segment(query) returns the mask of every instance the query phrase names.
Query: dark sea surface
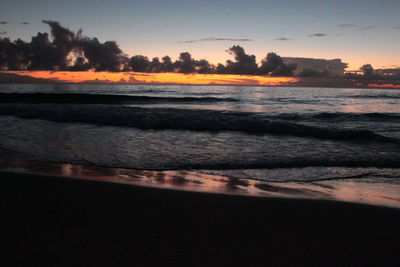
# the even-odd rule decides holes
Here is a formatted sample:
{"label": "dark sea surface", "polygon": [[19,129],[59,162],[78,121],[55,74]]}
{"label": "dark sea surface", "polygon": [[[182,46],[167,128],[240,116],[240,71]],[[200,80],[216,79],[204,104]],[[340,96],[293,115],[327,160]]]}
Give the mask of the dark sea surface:
{"label": "dark sea surface", "polygon": [[306,88],[283,87],[231,86],[149,85],[91,84],[0,84],[0,157],[30,160],[73,163],[101,166],[153,170],[184,170],[266,181],[284,182],[293,181],[313,181],[355,178],[392,183],[397,187],[400,183],[400,90],[390,89]]}

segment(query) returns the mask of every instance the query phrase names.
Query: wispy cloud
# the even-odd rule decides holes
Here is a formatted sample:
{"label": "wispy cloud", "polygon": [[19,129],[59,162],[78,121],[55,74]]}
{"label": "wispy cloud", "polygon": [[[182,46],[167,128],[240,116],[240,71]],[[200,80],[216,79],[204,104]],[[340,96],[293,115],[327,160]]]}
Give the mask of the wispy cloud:
{"label": "wispy cloud", "polygon": [[7,31],[2,31],[1,33],[0,31],[0,35],[6,35],[7,33]]}
{"label": "wispy cloud", "polygon": [[221,41],[225,41],[242,42],[251,42],[255,40],[244,38],[222,38],[208,37],[210,38],[206,38],[191,40],[183,41],[179,41],[176,43],[185,44],[201,42],[208,42]]}
{"label": "wispy cloud", "polygon": [[31,24],[28,22],[22,22],[19,24],[26,25]]}
{"label": "wispy cloud", "polygon": [[346,28],[355,28],[360,26],[353,24],[340,24],[338,25],[337,26],[337,27]]}
{"label": "wispy cloud", "polygon": [[337,27],[351,29],[362,31],[364,30],[368,30],[373,29],[378,27],[376,26],[366,26],[354,24],[340,24],[336,25]]}
{"label": "wispy cloud", "polygon": [[4,24],[11,24],[7,21],[0,21],[0,24],[6,25]]}
{"label": "wispy cloud", "polygon": [[279,37],[281,38],[276,38],[273,40],[280,41],[289,41],[294,39],[283,37]]}
{"label": "wispy cloud", "polygon": [[364,27],[360,27],[356,29],[361,31],[365,30],[368,30],[376,28],[376,26],[366,26]]}
{"label": "wispy cloud", "polygon": [[323,37],[328,36],[328,34],[322,33],[313,33],[315,34],[310,34],[309,37]]}

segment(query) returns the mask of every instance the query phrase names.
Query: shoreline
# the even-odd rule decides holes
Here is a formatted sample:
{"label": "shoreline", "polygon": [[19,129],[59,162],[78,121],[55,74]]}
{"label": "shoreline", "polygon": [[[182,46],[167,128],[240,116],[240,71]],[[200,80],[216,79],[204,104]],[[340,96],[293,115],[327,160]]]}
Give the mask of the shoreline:
{"label": "shoreline", "polygon": [[49,177],[57,177],[67,179],[73,179],[121,184],[131,186],[148,187],[163,190],[170,190],[227,195],[233,195],[245,197],[300,199],[319,201],[328,201],[380,206],[400,209],[400,196],[395,192],[400,193],[400,185],[379,182],[366,178],[361,179],[353,178],[328,180],[273,182],[239,178],[209,174],[192,170],[174,170],[156,171],[105,167],[77,164],[35,161],[0,158],[0,175],[16,174],[21,175],[33,175]]}
{"label": "shoreline", "polygon": [[390,208],[333,201],[281,198],[251,197],[235,195],[202,193],[177,190],[162,190],[158,188],[75,179],[67,179],[62,177],[1,172],[0,176],[3,182],[1,189],[1,233],[7,249],[2,260],[4,266],[38,265],[76,266],[112,266],[117,265],[162,266],[228,266],[237,265],[255,266],[276,265],[283,266],[304,265],[335,266],[339,265],[394,266],[400,261],[400,250],[398,243],[400,236],[400,210]]}

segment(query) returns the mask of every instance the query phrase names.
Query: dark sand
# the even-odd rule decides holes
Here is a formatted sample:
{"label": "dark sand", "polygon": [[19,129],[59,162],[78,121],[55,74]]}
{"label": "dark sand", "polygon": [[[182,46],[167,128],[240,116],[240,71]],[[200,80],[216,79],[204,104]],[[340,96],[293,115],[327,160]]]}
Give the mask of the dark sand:
{"label": "dark sand", "polygon": [[2,180],[0,210],[1,239],[7,250],[2,249],[1,266],[158,266],[162,265],[183,266],[290,266],[307,265],[330,266],[334,265],[383,266],[400,266],[400,209],[396,209],[331,201],[252,197],[187,192],[129,185],[55,177],[2,172],[0,176]]}

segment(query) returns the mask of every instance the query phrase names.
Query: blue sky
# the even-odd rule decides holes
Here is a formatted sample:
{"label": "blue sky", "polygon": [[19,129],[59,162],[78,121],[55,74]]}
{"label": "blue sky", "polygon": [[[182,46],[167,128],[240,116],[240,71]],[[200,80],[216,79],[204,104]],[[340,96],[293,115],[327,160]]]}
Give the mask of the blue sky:
{"label": "blue sky", "polygon": [[[231,57],[224,51],[230,46],[238,44],[244,47],[247,53],[256,55],[259,61],[268,53],[273,51],[282,56],[290,56],[324,58],[340,58],[344,61],[350,63],[350,68],[356,68],[366,63],[372,63],[375,68],[400,66],[400,54],[397,49],[400,45],[400,0],[384,0],[380,1],[364,0],[344,1],[340,0],[320,1],[309,0],[301,1],[262,1],[258,0],[234,1],[192,1],[174,0],[166,1],[154,0],[122,1],[88,0],[84,1],[68,0],[2,0],[0,4],[0,22],[9,22],[0,26],[1,37],[18,38],[28,40],[38,32],[49,32],[49,27],[40,21],[46,19],[57,20],[63,25],[75,31],[82,28],[85,35],[98,38],[102,41],[115,40],[128,55],[142,54],[150,57],[169,55],[174,58],[184,51],[188,51],[196,58],[205,58],[212,62],[223,62]],[[250,39],[253,41],[228,40],[195,42],[196,40],[209,38]],[[24,26],[21,22],[29,22]],[[311,37],[314,33],[319,35]]]}

